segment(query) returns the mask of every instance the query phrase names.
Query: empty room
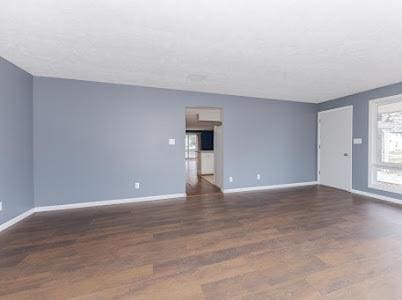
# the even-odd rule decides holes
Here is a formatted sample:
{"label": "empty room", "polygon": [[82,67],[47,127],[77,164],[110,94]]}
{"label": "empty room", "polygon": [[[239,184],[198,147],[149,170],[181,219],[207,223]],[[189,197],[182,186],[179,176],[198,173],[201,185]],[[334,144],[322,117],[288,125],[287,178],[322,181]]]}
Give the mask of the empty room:
{"label": "empty room", "polygon": [[353,1],[283,0],[252,1],[238,0],[119,0],[2,0],[0,7],[0,299],[399,299],[402,295],[402,0],[357,0]]}

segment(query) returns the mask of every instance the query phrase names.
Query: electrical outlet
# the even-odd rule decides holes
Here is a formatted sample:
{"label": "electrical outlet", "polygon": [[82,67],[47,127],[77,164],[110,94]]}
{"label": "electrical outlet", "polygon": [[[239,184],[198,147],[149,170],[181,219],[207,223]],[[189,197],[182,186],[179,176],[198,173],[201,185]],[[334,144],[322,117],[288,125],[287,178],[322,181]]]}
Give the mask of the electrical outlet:
{"label": "electrical outlet", "polygon": [[135,186],[134,184],[135,189],[139,189],[140,187],[140,183],[139,182],[135,182]]}
{"label": "electrical outlet", "polygon": [[175,139],[174,138],[170,138],[169,141],[169,145],[175,145]]}
{"label": "electrical outlet", "polygon": [[233,182],[233,177],[229,177],[229,182]]}
{"label": "electrical outlet", "polygon": [[3,207],[2,206],[2,202],[0,202],[0,211],[2,211]]}
{"label": "electrical outlet", "polygon": [[261,179],[261,175],[259,174],[258,173],[256,177],[258,181],[259,180]]}

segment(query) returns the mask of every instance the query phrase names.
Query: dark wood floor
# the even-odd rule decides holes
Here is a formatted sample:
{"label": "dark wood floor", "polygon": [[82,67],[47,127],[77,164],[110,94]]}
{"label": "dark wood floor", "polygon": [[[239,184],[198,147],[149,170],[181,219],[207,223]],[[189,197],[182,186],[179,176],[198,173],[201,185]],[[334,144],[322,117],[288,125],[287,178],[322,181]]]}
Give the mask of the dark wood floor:
{"label": "dark wood floor", "polygon": [[0,298],[10,299],[229,299],[402,299],[402,209],[337,190],[323,187],[306,187],[286,190],[211,195],[177,200],[169,200],[36,214],[0,234]]}
{"label": "dark wood floor", "polygon": [[219,193],[221,193],[220,189],[216,186],[212,184],[197,174],[197,159],[186,159],[186,193],[188,196],[201,195]]}

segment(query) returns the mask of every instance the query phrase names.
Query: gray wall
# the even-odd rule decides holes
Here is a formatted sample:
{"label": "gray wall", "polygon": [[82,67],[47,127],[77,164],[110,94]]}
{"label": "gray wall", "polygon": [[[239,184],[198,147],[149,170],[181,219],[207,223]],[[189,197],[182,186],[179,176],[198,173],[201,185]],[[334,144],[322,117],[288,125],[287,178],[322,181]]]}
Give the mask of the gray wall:
{"label": "gray wall", "polygon": [[[184,146],[185,123],[184,116],[186,106],[209,106],[224,108],[224,188],[236,188],[261,185],[268,185],[316,181],[316,104],[311,104],[179,91],[49,78],[34,78],[34,154],[35,206],[53,205],[177,193],[185,193]],[[133,187],[134,180],[141,182],[141,189],[136,191]],[[168,146],[168,138],[176,138],[176,146]],[[256,173],[263,175],[261,181],[256,180]],[[228,182],[228,176],[234,176],[234,182]]]}
{"label": "gray wall", "polygon": [[32,122],[32,111],[33,107],[32,100],[33,79],[31,75],[23,71],[0,57],[0,200],[3,205],[3,209],[0,213],[0,224],[5,222],[33,207],[33,154],[32,145],[33,141]]}
{"label": "gray wall", "polygon": [[319,104],[319,111],[350,105],[353,105],[353,135],[356,139],[359,137],[363,139],[363,144],[357,145],[353,145],[353,181],[352,183],[353,189],[387,196],[402,199],[402,195],[393,193],[386,192],[374,189],[368,188],[368,130],[369,126],[368,122],[369,110],[369,100],[400,94],[402,94],[402,83],[396,84],[376,89],[353,95],[325,102]]}
{"label": "gray wall", "polygon": [[[355,137],[363,137],[363,145],[353,145],[353,188],[359,190],[402,199],[402,195],[367,188],[368,152],[368,100],[402,93],[402,83],[389,86],[322,103],[318,105],[302,103],[149,88],[70,80],[33,77],[0,57],[0,199],[3,203],[3,210],[0,214],[0,224],[33,207],[33,202],[37,206],[53,205],[167,194],[185,193],[184,155],[185,107],[199,106],[218,107],[224,109],[224,188],[235,188],[314,181],[316,172],[316,112],[353,104],[354,110],[353,131]],[[134,180],[141,182],[141,189],[136,191],[133,187]],[[176,138],[176,146],[168,146],[168,138]],[[261,181],[256,180],[256,173],[263,175]],[[234,176],[234,182],[228,182],[228,176]]]}

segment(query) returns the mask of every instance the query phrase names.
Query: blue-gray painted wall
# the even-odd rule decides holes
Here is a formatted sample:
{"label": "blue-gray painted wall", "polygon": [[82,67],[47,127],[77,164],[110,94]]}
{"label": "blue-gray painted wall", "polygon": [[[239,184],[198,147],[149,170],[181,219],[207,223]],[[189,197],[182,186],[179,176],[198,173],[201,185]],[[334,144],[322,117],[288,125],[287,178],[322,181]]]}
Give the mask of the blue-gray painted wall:
{"label": "blue-gray painted wall", "polygon": [[369,101],[374,99],[401,94],[402,94],[402,83],[391,85],[345,97],[325,102],[319,104],[319,111],[351,105],[353,106],[353,138],[363,138],[363,143],[361,144],[353,145],[353,160],[352,158],[353,170],[352,183],[353,189],[386,196],[402,199],[402,195],[368,188],[368,134],[369,126],[368,122],[369,110]]}
{"label": "blue-gray painted wall", "polygon": [[[316,181],[316,117],[317,105],[312,104],[190,92],[60,79],[34,77],[34,158],[35,206],[53,205],[167,194],[185,193],[184,146],[185,124],[185,107],[202,106],[224,108],[224,188],[232,188]],[[168,146],[168,138],[176,138],[176,146]],[[134,190],[134,181],[141,182],[141,190]],[[256,181],[256,173],[261,174],[262,180]],[[231,184],[227,179],[230,175],[235,179]]]}
{"label": "blue-gray painted wall", "polygon": [[[402,195],[367,188],[368,152],[368,104],[370,100],[402,93],[402,83],[389,86],[322,103],[318,105],[312,104],[140,87],[60,79],[33,77],[0,57],[0,198],[3,203],[3,210],[0,214],[0,224],[33,207],[33,202],[37,206],[53,205],[167,194],[185,193],[184,155],[185,107],[203,106],[224,108],[224,157],[225,189],[312,181],[316,180],[316,112],[353,104],[354,109],[353,132],[355,137],[363,137],[363,145],[353,145],[353,188],[359,190],[402,199]],[[132,186],[135,181],[141,182],[141,190],[135,190]],[[176,146],[168,146],[168,138],[176,138]],[[261,181],[256,180],[256,173],[263,175]],[[235,179],[232,183],[227,180],[230,175]]]}
{"label": "blue-gray painted wall", "polygon": [[33,207],[33,152],[32,145],[33,141],[32,118],[32,112],[33,104],[32,99],[33,77],[29,74],[0,57],[0,200],[4,208],[0,213],[0,225]]}

